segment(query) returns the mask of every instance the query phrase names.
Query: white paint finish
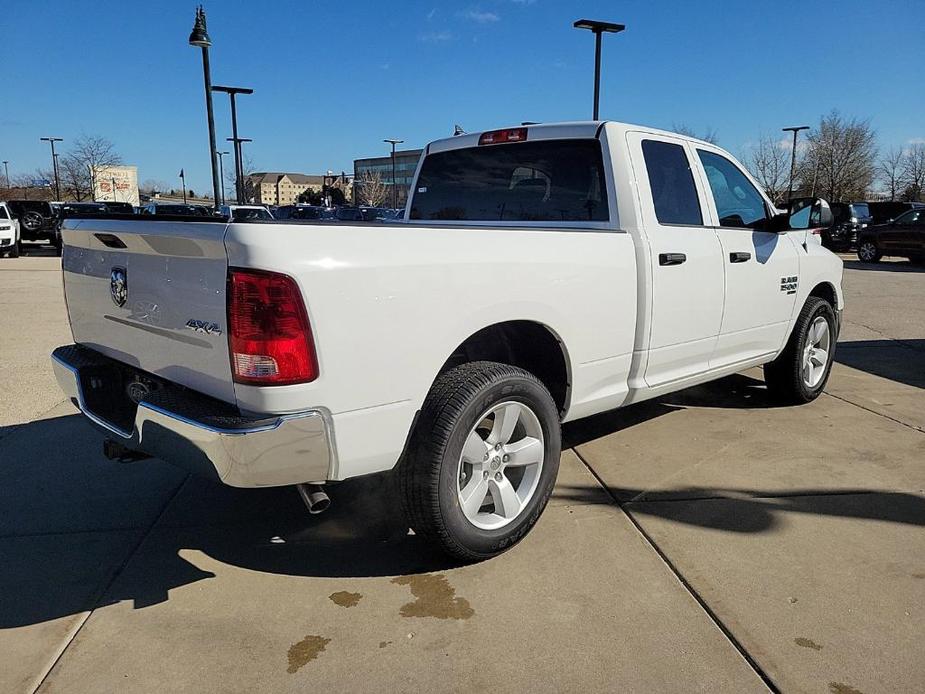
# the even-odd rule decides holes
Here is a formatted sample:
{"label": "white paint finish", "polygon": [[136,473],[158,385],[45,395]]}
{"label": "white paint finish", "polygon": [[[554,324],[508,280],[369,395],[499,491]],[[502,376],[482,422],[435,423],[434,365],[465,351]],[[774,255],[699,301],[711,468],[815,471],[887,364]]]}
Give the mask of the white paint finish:
{"label": "white paint finish", "polygon": [[[217,338],[208,364],[195,351],[158,341],[143,342],[135,333],[114,331],[93,316],[109,310],[108,265],[119,259],[83,231],[66,231],[66,264],[80,259],[87,267],[70,267],[71,318],[82,336],[101,344],[101,351],[151,370],[159,366],[164,377],[235,402],[246,413],[291,413],[322,406],[332,413],[338,467],[331,476],[340,479],[391,468],[397,461],[417,412],[442,365],[458,345],[480,329],[503,321],[526,320],[543,325],[560,341],[571,379],[566,421],[657,396],[769,360],[781,348],[810,289],[822,280],[835,286],[841,308],[841,260],[818,245],[801,243],[805,232],[755,238],[753,233],[714,229],[715,215],[703,175],[694,175],[705,223],[699,227],[673,227],[657,224],[640,144],[643,137],[681,143],[692,163],[703,142],[655,130],[615,123],[571,123],[530,127],[530,140],[601,136],[611,220],[583,230],[574,223],[463,223],[435,225],[425,222],[367,225],[258,224],[198,225],[146,221],[93,223],[93,231],[114,230],[130,235],[129,279],[148,273],[141,286],[158,287],[164,308],[191,310],[187,297],[197,300],[204,315],[188,316],[224,324],[224,277],[228,265],[282,272],[295,278],[304,296],[318,353],[320,376],[313,383],[280,387],[231,386],[225,334]],[[774,260],[729,271],[728,253],[750,244],[750,251]],[[780,303],[780,281],[797,263],[799,292]],[[476,145],[478,133],[431,144],[430,152]],[[683,265],[659,266],[658,254],[678,252],[688,256]],[[200,248],[199,256],[168,250],[182,250],[184,239]]]}
{"label": "white paint finish", "polygon": [[0,254],[7,252],[19,241],[20,233],[20,224],[18,219],[13,217],[12,213],[4,202],[0,202]]}
{"label": "white paint finish", "polygon": [[[69,221],[63,231],[65,246],[62,261],[65,291],[74,340],[115,359],[206,394],[234,403],[227,341],[225,295],[227,263],[222,242],[225,226],[221,223],[82,220]],[[115,266],[127,269],[128,289],[126,305],[118,307],[110,296],[110,272]],[[223,333],[208,335],[185,328],[189,319],[218,323]],[[127,249],[110,249],[95,237],[94,233],[111,233],[125,243]]]}
{"label": "white paint finish", "polygon": [[[705,216],[702,226],[661,225],[656,215],[642,148],[643,140],[666,142],[684,147],[689,160],[691,156],[682,138],[637,131],[626,134],[626,144],[635,175],[642,226],[636,230],[640,242],[649,245],[648,264],[651,298],[648,309],[651,316],[647,346],[649,351],[644,380],[649,387],[675,380],[689,374],[706,371],[722,321],[724,271],[719,240]],[[679,252],[687,257],[680,265],[660,265],[659,255]],[[702,188],[698,187],[701,209],[705,206]]]}

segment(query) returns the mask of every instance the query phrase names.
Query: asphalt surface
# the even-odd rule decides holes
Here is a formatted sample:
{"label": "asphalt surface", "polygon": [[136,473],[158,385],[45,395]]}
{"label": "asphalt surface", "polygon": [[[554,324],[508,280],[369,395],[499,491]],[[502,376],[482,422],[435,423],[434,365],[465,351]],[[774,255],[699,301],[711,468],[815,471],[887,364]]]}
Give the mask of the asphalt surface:
{"label": "asphalt surface", "polygon": [[158,460],[119,466],[101,457],[101,438],[64,400],[53,380],[47,354],[69,340],[57,258],[0,259],[0,574],[0,692],[266,691],[763,691],[859,693],[921,691],[925,677],[925,288],[925,267],[902,262],[846,263],[848,311],[827,393],[807,407],[778,407],[768,399],[757,370],[567,426],[560,478],[550,506],[527,540],[497,559],[462,568],[434,555],[402,526],[389,480],[382,476],[337,486],[329,513],[309,518],[293,489],[234,490],[196,479]]}

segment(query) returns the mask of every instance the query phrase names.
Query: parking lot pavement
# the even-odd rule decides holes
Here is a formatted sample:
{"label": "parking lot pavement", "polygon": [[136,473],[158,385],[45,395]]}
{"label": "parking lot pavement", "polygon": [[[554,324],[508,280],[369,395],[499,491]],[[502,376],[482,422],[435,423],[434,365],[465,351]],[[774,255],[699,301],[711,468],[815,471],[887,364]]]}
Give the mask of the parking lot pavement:
{"label": "parking lot pavement", "polygon": [[[193,478],[158,460],[120,466],[101,459],[100,438],[57,393],[46,358],[49,349],[69,339],[54,258],[0,261],[0,376],[21,379],[0,395],[0,517],[0,690],[74,692],[172,690],[419,690],[760,691],[765,690],[834,692],[915,691],[925,678],[921,654],[925,600],[925,418],[925,269],[898,262],[846,269],[847,318],[828,393],[806,408],[777,408],[766,396],[757,371],[567,426],[560,479],[548,511],[527,540],[497,559],[461,568],[430,554],[399,522],[388,477],[378,476],[338,486],[329,513],[309,518],[290,489],[234,490]],[[38,331],[27,326],[39,314],[46,324]]]}

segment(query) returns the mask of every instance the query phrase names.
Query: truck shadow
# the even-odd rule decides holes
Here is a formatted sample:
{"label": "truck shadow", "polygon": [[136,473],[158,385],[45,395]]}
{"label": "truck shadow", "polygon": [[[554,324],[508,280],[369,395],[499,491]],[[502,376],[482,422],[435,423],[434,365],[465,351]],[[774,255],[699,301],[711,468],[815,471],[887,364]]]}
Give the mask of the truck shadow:
{"label": "truck shadow", "polygon": [[877,263],[867,263],[856,260],[843,260],[845,270],[873,271],[882,272],[907,272],[918,273],[925,272],[925,263],[897,259],[885,259]]}
{"label": "truck shadow", "polygon": [[[309,516],[293,488],[238,490],[186,475],[166,463],[152,459],[123,467],[104,460],[99,452],[102,437],[76,414],[36,421],[16,428],[0,441],[0,503],[5,511],[0,517],[0,628],[12,628],[44,622],[127,600],[137,609],[169,600],[171,590],[214,579],[219,568],[307,578],[352,578],[387,577],[443,571],[458,566],[407,530],[392,474],[374,475],[331,486],[332,509],[320,516]],[[715,490],[677,489],[625,505],[630,512],[657,515],[675,522],[742,533],[762,533],[774,526],[777,516],[787,513],[812,513],[925,525],[925,501],[910,494],[874,494],[858,489],[854,495],[816,497],[813,489],[776,499],[774,490]],[[563,439],[567,448],[687,407],[759,408],[772,406],[759,380],[742,375],[566,426]],[[553,495],[559,502],[601,503],[600,488],[559,485]],[[618,499],[638,498],[642,490],[611,489]],[[707,503],[689,499],[702,494],[717,497]],[[705,512],[723,502],[730,511]]]}
{"label": "truck shadow", "polygon": [[884,378],[919,388],[925,388],[925,339],[888,340],[839,341],[837,348],[835,359],[840,364]]}

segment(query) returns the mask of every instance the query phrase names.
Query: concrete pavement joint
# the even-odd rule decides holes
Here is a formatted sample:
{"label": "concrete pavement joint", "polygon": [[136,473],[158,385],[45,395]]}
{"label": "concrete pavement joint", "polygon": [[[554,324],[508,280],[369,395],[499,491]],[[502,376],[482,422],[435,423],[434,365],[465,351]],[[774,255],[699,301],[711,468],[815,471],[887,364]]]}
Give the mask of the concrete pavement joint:
{"label": "concrete pavement joint", "polygon": [[150,535],[166,512],[170,505],[178,495],[189,479],[191,475],[186,475],[169,496],[158,514],[152,523],[127,554],[125,558],[113,573],[109,580],[93,598],[91,607],[77,626],[66,639],[63,645],[56,654],[30,694],[34,694],[41,689],[49,675],[80,632],[86,623],[96,610],[96,605],[99,601],[109,590]]}
{"label": "concrete pavement joint", "polygon": [[870,413],[888,420],[908,428],[919,433],[925,433],[925,429],[890,416],[867,407],[863,405],[838,395],[836,395],[827,391],[823,391],[823,394],[859,408]]}
{"label": "concrete pavement joint", "polygon": [[24,426],[26,424],[30,424],[43,418],[47,414],[62,404],[68,401],[68,398],[64,398],[51,407],[35,416],[30,422],[11,425],[7,425],[6,430],[0,433],[0,441],[4,440]]}
{"label": "concrete pavement joint", "polygon": [[733,647],[762,681],[769,690],[775,694],[780,694],[780,691],[758,662],[752,657],[731,631],[685,578],[674,564],[636,520],[613,493],[603,480],[577,449],[572,448],[574,453],[610,498],[613,504],[620,509],[643,539],[653,550],[688,593],[699,605],[708,617],[724,635]]}

